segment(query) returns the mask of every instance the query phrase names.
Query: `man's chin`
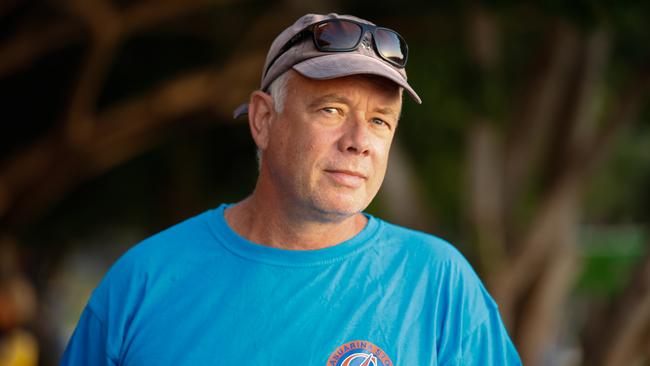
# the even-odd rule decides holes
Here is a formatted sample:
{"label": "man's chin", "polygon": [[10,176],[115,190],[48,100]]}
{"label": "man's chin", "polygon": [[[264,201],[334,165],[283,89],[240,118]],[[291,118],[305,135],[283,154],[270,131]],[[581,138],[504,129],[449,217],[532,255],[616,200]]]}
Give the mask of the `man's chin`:
{"label": "man's chin", "polygon": [[323,221],[334,222],[340,222],[360,214],[367,206],[366,204],[355,202],[346,203],[339,201],[337,202],[321,202],[315,206],[315,207],[319,214],[323,219]]}

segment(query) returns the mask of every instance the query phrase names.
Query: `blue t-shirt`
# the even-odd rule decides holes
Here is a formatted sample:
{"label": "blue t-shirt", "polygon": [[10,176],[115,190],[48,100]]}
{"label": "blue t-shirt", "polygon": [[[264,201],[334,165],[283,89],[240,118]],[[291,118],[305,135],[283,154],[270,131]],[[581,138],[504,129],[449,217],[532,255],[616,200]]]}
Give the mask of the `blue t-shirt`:
{"label": "blue t-shirt", "polygon": [[255,244],[238,235],[225,222],[223,205],[159,233],[129,250],[110,270],[92,295],[63,356],[61,365],[311,365],[334,366],[451,365],[521,365],[520,360],[502,324],[497,307],[465,259],[449,244],[433,236],[393,225],[368,215],[368,223],[360,233],[346,242],[325,249],[301,251],[283,250]]}

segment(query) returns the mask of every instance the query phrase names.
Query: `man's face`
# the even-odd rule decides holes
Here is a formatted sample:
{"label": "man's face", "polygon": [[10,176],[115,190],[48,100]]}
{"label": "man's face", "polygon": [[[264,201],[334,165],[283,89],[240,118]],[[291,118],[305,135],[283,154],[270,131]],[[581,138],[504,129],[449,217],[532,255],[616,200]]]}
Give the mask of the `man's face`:
{"label": "man's face", "polygon": [[396,129],[401,107],[401,94],[394,84],[382,78],[365,76],[353,76],[328,80],[311,80],[294,72],[288,83],[288,89],[283,111],[275,115],[270,127],[268,144],[263,153],[262,169],[266,169],[272,190],[283,201],[303,214],[313,216],[323,220],[339,220],[355,214],[366,208],[378,191],[385,175],[390,146]]}

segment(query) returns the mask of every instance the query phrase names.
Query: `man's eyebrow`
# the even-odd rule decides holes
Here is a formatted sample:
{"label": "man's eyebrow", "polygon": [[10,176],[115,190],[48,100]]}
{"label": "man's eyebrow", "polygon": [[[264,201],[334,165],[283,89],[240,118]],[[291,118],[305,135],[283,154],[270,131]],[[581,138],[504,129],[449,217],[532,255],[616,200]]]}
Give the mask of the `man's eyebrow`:
{"label": "man's eyebrow", "polygon": [[350,100],[347,98],[343,96],[336,94],[329,94],[324,96],[323,96],[316,99],[312,101],[309,105],[309,107],[316,107],[321,105],[325,103],[330,103],[332,102],[346,104],[350,105]]}
{"label": "man's eyebrow", "polygon": [[381,113],[380,114],[397,116],[398,114],[393,108],[389,107],[380,107],[373,110],[377,113]]}

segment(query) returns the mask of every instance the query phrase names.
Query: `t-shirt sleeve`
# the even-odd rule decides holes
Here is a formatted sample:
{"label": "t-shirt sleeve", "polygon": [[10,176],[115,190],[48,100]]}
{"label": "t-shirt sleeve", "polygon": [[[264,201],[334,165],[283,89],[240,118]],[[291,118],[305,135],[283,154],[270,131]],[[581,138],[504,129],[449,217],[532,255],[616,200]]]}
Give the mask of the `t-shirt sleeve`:
{"label": "t-shirt sleeve", "polygon": [[143,287],[146,282],[146,277],[137,265],[138,259],[134,254],[134,250],[130,250],[113,265],[93,292],[72,336],[62,359],[61,365],[119,365],[122,361],[122,343],[128,333],[130,324],[143,296]]}
{"label": "t-shirt sleeve", "polygon": [[113,366],[117,365],[116,358],[113,356],[108,348],[107,335],[107,330],[103,322],[92,310],[90,306],[86,306],[82,314],[75,330],[62,357],[60,365],[64,366],[75,365],[84,365]]}
{"label": "t-shirt sleeve", "polygon": [[484,321],[464,339],[463,343],[462,356],[458,365],[482,365],[486,366],[517,365],[521,365],[520,359],[508,335],[500,318],[498,311],[496,307],[488,312],[488,315]]}
{"label": "t-shirt sleeve", "polygon": [[489,294],[472,268],[462,255],[452,256],[445,287],[447,294],[448,304],[439,315],[441,324],[445,324],[442,330],[442,337],[439,347],[440,365],[447,366],[473,365],[490,366],[506,366],[521,365],[521,361],[500,317],[498,306]]}

